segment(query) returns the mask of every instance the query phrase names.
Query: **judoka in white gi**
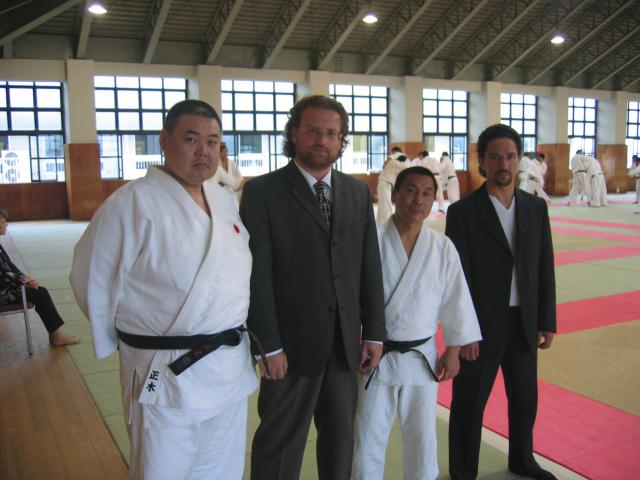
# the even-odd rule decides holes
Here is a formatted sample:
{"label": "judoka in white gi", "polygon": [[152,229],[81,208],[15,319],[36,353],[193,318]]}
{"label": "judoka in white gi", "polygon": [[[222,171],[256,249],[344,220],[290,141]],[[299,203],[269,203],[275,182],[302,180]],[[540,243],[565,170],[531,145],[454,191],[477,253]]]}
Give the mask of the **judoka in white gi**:
{"label": "judoka in white gi", "polygon": [[547,165],[545,161],[545,154],[538,152],[535,159],[530,161],[528,165],[529,180],[525,189],[525,191],[540,197],[549,203],[550,199],[544,189],[544,176],[547,170]]}
{"label": "judoka in white gi", "polygon": [[589,161],[582,150],[577,150],[575,155],[570,159],[570,168],[572,172],[571,188],[567,205],[569,206],[583,197],[588,200],[590,196],[590,182],[587,176],[587,170],[589,163]]}
{"label": "judoka in white gi", "polygon": [[377,188],[378,207],[376,217],[376,223],[384,223],[393,213],[393,205],[391,201],[392,192],[394,183],[399,172],[406,168],[410,165],[406,156],[399,147],[392,147],[390,156],[385,161],[382,172],[379,174]]}
{"label": "judoka in white gi", "polygon": [[233,160],[228,158],[228,151],[227,146],[223,143],[220,144],[220,161],[213,180],[217,182],[225,189],[233,193],[237,192],[241,189],[244,179],[237,164]]}
{"label": "judoka in white gi", "polygon": [[[422,167],[410,167],[398,175],[393,194],[396,210],[394,216],[377,229],[382,259],[386,325],[389,339],[385,344],[385,354],[365,391],[364,387],[369,377],[363,375],[357,408],[355,450],[352,479],[376,480],[383,478],[386,447],[391,429],[398,415],[402,432],[404,477],[412,479],[435,479],[438,474],[436,439],[436,411],[437,385],[434,375],[441,380],[451,379],[457,374],[460,366],[458,354],[461,346],[481,339],[478,322],[457,251],[449,239],[424,224],[434,201],[436,184],[434,173]],[[435,339],[438,321],[442,324],[446,350],[438,360]],[[398,347],[414,347],[405,353],[388,349]]]}
{"label": "judoka in white gi", "polygon": [[590,181],[590,188],[589,205],[592,207],[606,206],[608,203],[606,181],[599,161],[595,158],[590,156],[586,156],[587,162],[587,175]]}
{"label": "judoka in white gi", "polygon": [[529,165],[533,160],[527,156],[529,155],[524,154],[521,158],[518,167],[518,177],[519,181],[518,188],[528,192],[529,174]]}
{"label": "judoka in white gi", "polygon": [[[244,324],[248,310],[251,256],[248,246],[248,234],[239,217],[232,195],[211,179],[217,168],[221,135],[220,120],[215,110],[206,103],[195,100],[186,100],[175,105],[169,112],[159,141],[165,155],[164,166],[150,168],[145,177],[121,187],[99,208],[76,246],[70,280],[80,308],[90,321],[96,356],[103,359],[119,349],[121,385],[125,419],[131,441],[130,479],[218,478],[242,479],[245,457],[247,398],[258,386],[247,339],[233,329]],[[211,353],[190,358],[196,362],[177,376],[168,366],[195,346],[176,348],[177,342],[193,341],[192,335],[209,335],[229,330],[225,344]]]}
{"label": "judoka in white gi", "polygon": [[632,168],[628,171],[628,175],[633,178],[635,178],[635,191],[636,195],[634,203],[637,204],[640,202],[640,160],[637,155],[632,155]]}
{"label": "judoka in white gi", "polygon": [[454,165],[447,152],[443,152],[440,161],[439,172],[439,176],[441,187],[446,190],[449,204],[456,202],[460,199],[459,186],[459,182]]}
{"label": "judoka in white gi", "polygon": [[440,174],[441,164],[434,158],[429,156],[429,151],[423,151],[418,154],[418,157],[412,160],[411,165],[424,167],[434,173],[437,185],[436,200],[438,204],[438,211],[441,213],[445,213],[445,203],[442,185],[441,186]]}

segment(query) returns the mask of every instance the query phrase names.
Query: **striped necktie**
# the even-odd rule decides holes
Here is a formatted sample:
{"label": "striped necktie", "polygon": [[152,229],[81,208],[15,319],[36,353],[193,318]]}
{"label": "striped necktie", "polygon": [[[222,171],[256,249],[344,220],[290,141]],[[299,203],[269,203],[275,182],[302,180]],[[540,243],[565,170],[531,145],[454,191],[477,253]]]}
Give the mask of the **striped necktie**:
{"label": "striped necktie", "polygon": [[327,198],[325,194],[325,189],[328,185],[324,182],[320,181],[314,184],[314,189],[316,193],[317,200],[319,204],[322,215],[328,227],[331,225],[331,221],[332,209],[331,202]]}

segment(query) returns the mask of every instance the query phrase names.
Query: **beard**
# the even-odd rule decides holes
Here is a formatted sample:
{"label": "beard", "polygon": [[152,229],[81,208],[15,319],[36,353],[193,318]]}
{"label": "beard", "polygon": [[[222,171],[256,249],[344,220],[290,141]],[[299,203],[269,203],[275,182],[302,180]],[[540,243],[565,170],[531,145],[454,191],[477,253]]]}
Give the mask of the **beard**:
{"label": "beard", "polygon": [[312,169],[317,168],[323,168],[330,167],[337,159],[337,153],[333,154],[328,148],[318,147],[315,146],[305,150],[299,150],[296,152],[296,156],[300,163],[307,167]]}
{"label": "beard", "polygon": [[506,187],[510,186],[513,182],[513,174],[509,171],[504,170],[497,172],[494,176],[494,182],[497,186],[502,187]]}

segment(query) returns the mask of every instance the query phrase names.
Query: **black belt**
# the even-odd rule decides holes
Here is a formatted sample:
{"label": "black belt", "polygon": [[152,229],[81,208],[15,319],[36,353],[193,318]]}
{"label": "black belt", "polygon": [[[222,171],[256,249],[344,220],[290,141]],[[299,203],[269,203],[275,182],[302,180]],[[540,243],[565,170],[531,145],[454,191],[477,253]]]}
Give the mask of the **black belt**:
{"label": "black belt", "polygon": [[580,173],[587,173],[587,171],[585,170],[577,170],[575,173],[575,174]]}
{"label": "black belt", "polygon": [[455,176],[449,176],[448,179],[457,178],[457,176],[453,175]]}
{"label": "black belt", "polygon": [[[388,340],[383,342],[383,350],[381,358],[388,353],[396,351],[402,354],[412,351],[418,353],[424,361],[428,370],[435,382],[439,382],[440,380],[435,373],[424,354],[415,348],[416,347],[425,343],[433,337],[427,337],[429,338],[411,341],[398,341]],[[365,390],[367,389],[372,379],[378,368],[376,365],[365,385]]]}
{"label": "black belt", "polygon": [[242,334],[246,331],[258,349],[267,373],[269,375],[268,365],[260,342],[254,334],[244,326],[240,326],[213,334],[182,336],[153,336],[130,334],[117,329],[119,339],[131,347],[142,349],[165,350],[177,350],[188,349],[189,351],[168,365],[176,376],[210,353],[222,346],[238,346],[242,340]]}

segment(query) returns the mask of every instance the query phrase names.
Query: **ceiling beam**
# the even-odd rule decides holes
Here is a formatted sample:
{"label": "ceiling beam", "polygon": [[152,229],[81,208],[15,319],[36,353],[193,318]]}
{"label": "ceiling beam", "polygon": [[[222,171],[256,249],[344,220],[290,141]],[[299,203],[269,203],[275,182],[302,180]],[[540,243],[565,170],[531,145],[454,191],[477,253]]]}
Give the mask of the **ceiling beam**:
{"label": "ceiling beam", "polygon": [[222,47],[227,36],[245,0],[222,0],[207,30],[205,37],[205,43],[207,50],[205,64],[213,64]]}
{"label": "ceiling beam", "polygon": [[372,74],[382,61],[392,50],[403,36],[412,29],[414,25],[435,0],[406,0],[399,5],[392,15],[388,22],[382,27],[381,31],[376,33],[373,37],[372,45],[368,48],[368,52],[380,52],[368,66],[365,72],[367,74]]}
{"label": "ceiling beam", "polygon": [[621,63],[611,70],[610,73],[592,85],[591,89],[597,89],[609,80],[636,62],[640,61],[640,52],[634,56],[630,58],[621,59],[620,61]]}
{"label": "ceiling beam", "polygon": [[369,2],[361,0],[347,0],[342,6],[318,41],[317,46],[314,50],[314,59],[313,63],[315,69],[321,69],[326,68],[342,45],[351,33],[368,12],[369,8]]}
{"label": "ceiling beam", "polygon": [[87,47],[90,34],[91,26],[93,15],[89,13],[86,9],[80,8],[79,11],[80,21],[80,25],[78,33],[76,54],[74,58],[81,59],[86,58]]}
{"label": "ceiling beam", "polygon": [[612,2],[608,2],[596,3],[589,13],[591,15],[587,18],[583,13],[577,21],[578,33],[580,38],[569,48],[563,51],[559,49],[550,48],[545,51],[556,57],[556,59],[544,59],[540,63],[545,66],[525,82],[530,85],[540,78],[563,60],[569,57],[576,52],[592,39],[620,15],[624,11],[633,4],[636,3],[635,0],[618,1],[618,5],[611,12],[610,7],[614,6]]}
{"label": "ceiling beam", "polygon": [[639,82],[640,82],[640,75],[637,75],[635,79],[633,79],[625,85],[624,84],[621,88],[621,90],[625,90],[629,88],[633,85]]}
{"label": "ceiling beam", "polygon": [[498,7],[499,11],[487,22],[479,28],[471,36],[471,41],[464,44],[458,50],[452,57],[454,60],[454,64],[451,79],[457,79],[479,60],[519,22],[529,14],[542,0],[519,0],[517,1],[508,1]]}
{"label": "ceiling beam", "polygon": [[84,3],[84,0],[67,0],[67,1],[52,9],[46,13],[18,28],[0,39],[0,46],[3,46],[44,23],[62,13],[68,9],[80,3]]}
{"label": "ceiling beam", "polygon": [[264,69],[270,68],[276,58],[284,46],[289,37],[294,30],[313,0],[287,0],[283,6],[278,17],[273,23],[264,38],[264,61],[262,65]]}
{"label": "ceiling beam", "polygon": [[159,41],[161,33],[171,8],[172,0],[154,0],[151,6],[149,14],[144,29],[144,37],[146,41],[146,45],[145,52],[142,63],[147,64],[151,62]]}
{"label": "ceiling beam", "polygon": [[[568,2],[551,2],[548,8],[544,9],[542,17],[537,17],[520,31],[513,43],[505,50],[498,53],[489,63],[498,66],[493,69],[493,80],[499,80],[508,72],[516,66],[543,43],[548,41],[550,36],[569,23],[572,18],[580,13],[592,0],[568,0]],[[506,58],[509,63],[500,65]]]}
{"label": "ceiling beam", "polygon": [[451,7],[447,12],[430,31],[426,34],[412,51],[410,55],[416,57],[412,62],[412,74],[417,75],[425,68],[468,23],[473,17],[490,0],[481,0],[477,2],[470,0],[463,0],[461,1],[453,2]]}

